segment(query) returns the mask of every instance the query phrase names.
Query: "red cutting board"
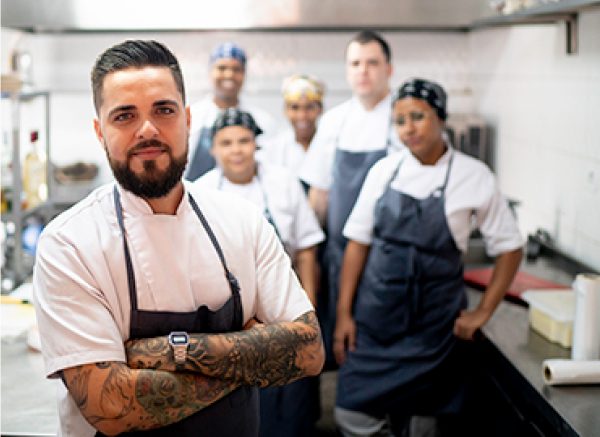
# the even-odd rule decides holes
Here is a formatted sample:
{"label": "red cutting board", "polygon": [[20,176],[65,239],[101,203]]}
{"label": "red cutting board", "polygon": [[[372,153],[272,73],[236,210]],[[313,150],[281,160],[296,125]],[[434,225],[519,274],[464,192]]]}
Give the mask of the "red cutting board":
{"label": "red cutting board", "polygon": [[[569,289],[570,287],[565,285],[543,279],[523,271],[519,271],[516,275],[507,292],[506,297],[512,300],[516,300],[524,302],[520,296],[524,291],[534,289]],[[465,271],[464,278],[466,284],[480,290],[484,290],[490,282],[492,276],[493,268],[483,268],[479,269],[473,269]]]}

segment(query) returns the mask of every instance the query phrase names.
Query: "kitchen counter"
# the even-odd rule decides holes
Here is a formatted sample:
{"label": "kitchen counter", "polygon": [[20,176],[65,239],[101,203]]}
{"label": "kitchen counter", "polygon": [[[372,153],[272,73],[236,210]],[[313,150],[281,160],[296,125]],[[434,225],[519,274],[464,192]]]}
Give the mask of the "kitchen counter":
{"label": "kitchen counter", "polygon": [[[550,342],[529,328],[527,308],[507,302],[502,302],[493,317],[483,329],[486,339],[480,343],[478,350],[486,363],[486,373],[491,377],[503,396],[508,397],[510,405],[524,416],[526,421],[531,421],[534,428],[544,428],[536,422],[541,420],[557,435],[600,436],[600,385],[572,386],[548,386],[543,383],[542,361],[549,358],[570,358],[570,351]],[[470,306],[476,306],[482,293],[474,290],[468,290]],[[541,435],[549,435],[542,429]]]}
{"label": "kitchen counter", "polygon": [[1,433],[2,437],[15,436],[55,436],[58,428],[58,422],[56,392],[56,384],[61,384],[60,380],[49,380],[45,378],[42,354],[27,347],[25,336],[20,336],[15,338],[3,339],[1,346]]}

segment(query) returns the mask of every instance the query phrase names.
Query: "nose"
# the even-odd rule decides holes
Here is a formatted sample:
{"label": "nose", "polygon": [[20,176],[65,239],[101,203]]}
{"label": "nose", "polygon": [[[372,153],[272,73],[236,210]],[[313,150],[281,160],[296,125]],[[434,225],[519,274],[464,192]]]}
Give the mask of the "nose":
{"label": "nose", "polygon": [[232,68],[224,68],[222,74],[223,72],[223,76],[227,78],[231,78],[234,74],[234,72]]}
{"label": "nose", "polygon": [[151,120],[147,119],[142,121],[142,122],[137,135],[139,139],[150,139],[154,138],[158,136],[158,130]]}

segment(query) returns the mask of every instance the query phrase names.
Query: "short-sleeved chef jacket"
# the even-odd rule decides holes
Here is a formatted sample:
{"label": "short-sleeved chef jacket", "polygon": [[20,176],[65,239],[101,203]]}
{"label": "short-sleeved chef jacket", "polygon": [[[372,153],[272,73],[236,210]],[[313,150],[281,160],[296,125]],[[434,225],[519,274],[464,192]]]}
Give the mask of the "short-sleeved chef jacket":
{"label": "short-sleeved chef jacket", "polygon": [[358,99],[354,97],[326,112],[320,120],[317,131],[308,151],[299,174],[300,178],[311,186],[328,191],[332,183],[332,175],[336,148],[347,151],[358,152],[371,151],[387,147],[389,152],[400,150],[403,146],[399,140],[396,132],[391,123],[392,110],[391,105],[391,95],[389,94],[371,110],[365,109]]}
{"label": "short-sleeved chef jacket", "polygon": [[[202,189],[184,181],[184,196],[174,215],[154,214],[144,200],[119,187],[124,214],[125,226],[135,274],[139,309],[185,312],[194,311],[203,304],[216,311],[232,296],[216,251],[187,198],[188,193],[192,194],[209,223],[219,242],[230,270],[240,282],[244,322],[254,316],[267,323],[293,320],[313,308],[290,266],[290,262],[270,225],[256,206],[232,194]],[[86,198],[53,220],[44,230],[40,238],[34,272],[34,295],[47,375],[54,376],[62,369],[102,361],[125,361],[124,341],[129,337],[130,302],[121,233],[116,218],[112,183],[95,190]],[[59,409],[62,435],[92,436],[94,431],[84,418],[63,385],[59,384]]]}
{"label": "short-sleeved chef jacket", "polygon": [[310,206],[300,183],[286,168],[272,164],[259,162],[257,167],[260,180],[255,176],[248,184],[236,184],[229,181],[218,167],[208,172],[194,183],[204,188],[218,189],[222,191],[236,194],[258,206],[262,212],[265,208],[265,198],[282,240],[291,257],[299,250],[315,246],[324,240],[324,234],[313,211]]}
{"label": "short-sleeved chef jacket", "polygon": [[492,257],[521,247],[524,241],[512,212],[506,200],[499,190],[494,175],[484,163],[449,147],[442,157],[433,165],[423,165],[406,149],[383,158],[372,167],[368,174],[356,203],[345,225],[343,233],[345,237],[363,244],[371,244],[374,222],[374,209],[376,201],[383,193],[400,161],[403,160],[399,173],[391,184],[392,188],[416,198],[427,198],[435,189],[443,185],[451,154],[454,156],[447,186],[445,192],[445,212],[451,233],[457,246],[464,254],[467,250],[469,237],[474,226],[478,227],[484,238],[487,253]]}

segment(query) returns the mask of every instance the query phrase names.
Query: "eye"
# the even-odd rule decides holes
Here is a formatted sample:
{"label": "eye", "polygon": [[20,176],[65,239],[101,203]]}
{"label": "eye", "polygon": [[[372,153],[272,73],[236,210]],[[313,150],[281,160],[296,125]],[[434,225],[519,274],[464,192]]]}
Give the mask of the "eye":
{"label": "eye", "polygon": [[395,119],[395,124],[399,126],[403,126],[405,123],[405,118],[402,116],[400,116]]}
{"label": "eye", "polygon": [[410,115],[412,121],[418,121],[422,120],[425,116],[425,113],[423,112],[411,112]]}
{"label": "eye", "polygon": [[128,112],[121,112],[123,113],[118,113],[113,117],[113,121],[116,122],[124,122],[129,120],[133,118],[134,115],[132,113]]}
{"label": "eye", "polygon": [[169,106],[162,106],[157,108],[157,113],[163,115],[168,115],[175,114],[175,109]]}
{"label": "eye", "polygon": [[298,111],[300,109],[299,105],[295,104],[293,104],[289,106],[290,110],[294,111]]}

